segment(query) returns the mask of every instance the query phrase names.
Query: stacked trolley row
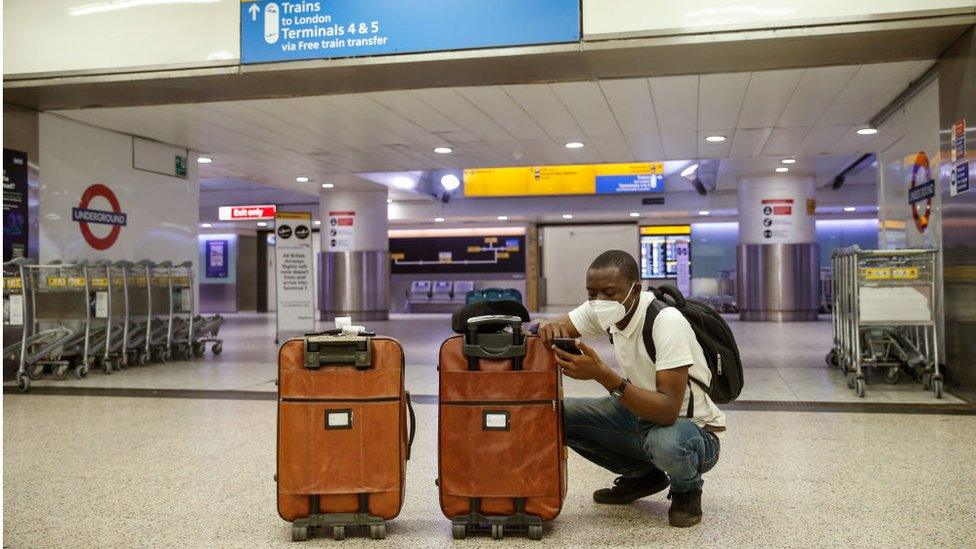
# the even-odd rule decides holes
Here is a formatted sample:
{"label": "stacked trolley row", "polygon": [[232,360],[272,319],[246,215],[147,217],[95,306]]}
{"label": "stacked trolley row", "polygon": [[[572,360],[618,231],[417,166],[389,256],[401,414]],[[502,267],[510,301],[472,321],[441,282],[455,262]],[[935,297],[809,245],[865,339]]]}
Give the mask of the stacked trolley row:
{"label": "stacked trolley row", "polygon": [[17,362],[17,382],[22,392],[29,389],[31,379],[38,379],[49,372],[54,379],[65,379],[72,369],[79,379],[85,377],[91,369],[98,368],[109,374],[133,364],[145,364],[202,356],[206,343],[212,343],[214,354],[220,354],[221,344],[218,334],[224,318],[194,316],[192,263],[188,262],[174,267],[170,262],[119,262],[31,264],[23,259],[4,264],[4,327],[21,327],[19,340],[3,348],[4,359]]}
{"label": "stacked trolley row", "polygon": [[937,399],[943,395],[943,378],[939,369],[938,336],[936,316],[936,250],[925,249],[909,250],[862,250],[855,246],[833,252],[832,258],[833,276],[831,281],[833,348],[827,355],[827,364],[840,367],[846,374],[848,386],[864,397],[866,381],[865,368],[882,369],[885,382],[893,384],[898,382],[904,370],[921,380],[926,390],[932,390]]}

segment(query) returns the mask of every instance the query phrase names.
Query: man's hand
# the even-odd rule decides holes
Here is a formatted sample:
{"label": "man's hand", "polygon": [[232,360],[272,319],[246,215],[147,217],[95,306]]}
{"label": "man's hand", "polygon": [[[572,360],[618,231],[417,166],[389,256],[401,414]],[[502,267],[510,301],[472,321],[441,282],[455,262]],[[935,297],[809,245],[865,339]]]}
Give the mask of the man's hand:
{"label": "man's hand", "polygon": [[574,355],[552,345],[556,360],[564,374],[572,378],[582,380],[596,380],[602,382],[608,375],[612,375],[612,371],[604,364],[596,352],[589,346],[577,341],[577,346],[584,353],[580,355]]}
{"label": "man's hand", "polygon": [[571,330],[567,324],[559,320],[544,321],[539,323],[538,333],[545,345],[552,346],[556,338],[571,338],[578,337],[578,334]]}

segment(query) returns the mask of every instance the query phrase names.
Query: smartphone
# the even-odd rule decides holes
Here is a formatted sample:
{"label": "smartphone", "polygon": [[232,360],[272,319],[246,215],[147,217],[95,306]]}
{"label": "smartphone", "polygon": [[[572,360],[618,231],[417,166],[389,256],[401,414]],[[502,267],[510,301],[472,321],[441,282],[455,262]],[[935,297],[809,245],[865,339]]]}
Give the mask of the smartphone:
{"label": "smartphone", "polygon": [[569,338],[555,338],[554,343],[556,347],[568,353],[576,355],[582,355],[583,353],[578,347],[575,339]]}

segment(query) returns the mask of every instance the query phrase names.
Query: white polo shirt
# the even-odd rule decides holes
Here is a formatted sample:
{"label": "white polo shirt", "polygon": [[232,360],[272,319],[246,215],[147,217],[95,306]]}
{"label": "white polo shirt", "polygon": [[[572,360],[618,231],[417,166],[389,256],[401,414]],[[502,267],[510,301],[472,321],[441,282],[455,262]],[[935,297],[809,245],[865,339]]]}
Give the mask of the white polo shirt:
{"label": "white polo shirt", "polygon": [[[658,362],[652,361],[643,343],[642,337],[648,305],[655,299],[651,292],[642,292],[634,315],[622,331],[614,324],[610,329],[613,339],[613,346],[618,365],[623,369],[625,375],[635,386],[651,391],[656,391],[656,372],[690,365],[689,374],[707,385],[712,378],[702,349],[689,323],[677,309],[670,307],[661,310],[655,320],[652,332]],[[699,426],[709,425],[717,427],[725,427],[725,414],[718,409],[704,390],[692,382],[690,393],[694,395],[694,416],[691,420]],[[606,338],[606,333],[600,326],[596,315],[588,303],[584,303],[569,313],[569,318],[581,336],[592,338]],[[686,417],[690,390],[686,390],[679,417]]]}

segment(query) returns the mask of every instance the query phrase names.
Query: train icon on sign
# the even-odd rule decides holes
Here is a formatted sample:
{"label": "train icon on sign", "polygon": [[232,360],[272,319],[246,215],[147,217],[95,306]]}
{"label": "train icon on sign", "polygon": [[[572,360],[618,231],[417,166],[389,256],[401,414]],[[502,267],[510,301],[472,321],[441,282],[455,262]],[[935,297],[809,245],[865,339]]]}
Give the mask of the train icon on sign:
{"label": "train icon on sign", "polygon": [[268,3],[264,9],[264,39],[267,44],[274,44],[279,40],[280,18],[279,6],[275,3]]}

